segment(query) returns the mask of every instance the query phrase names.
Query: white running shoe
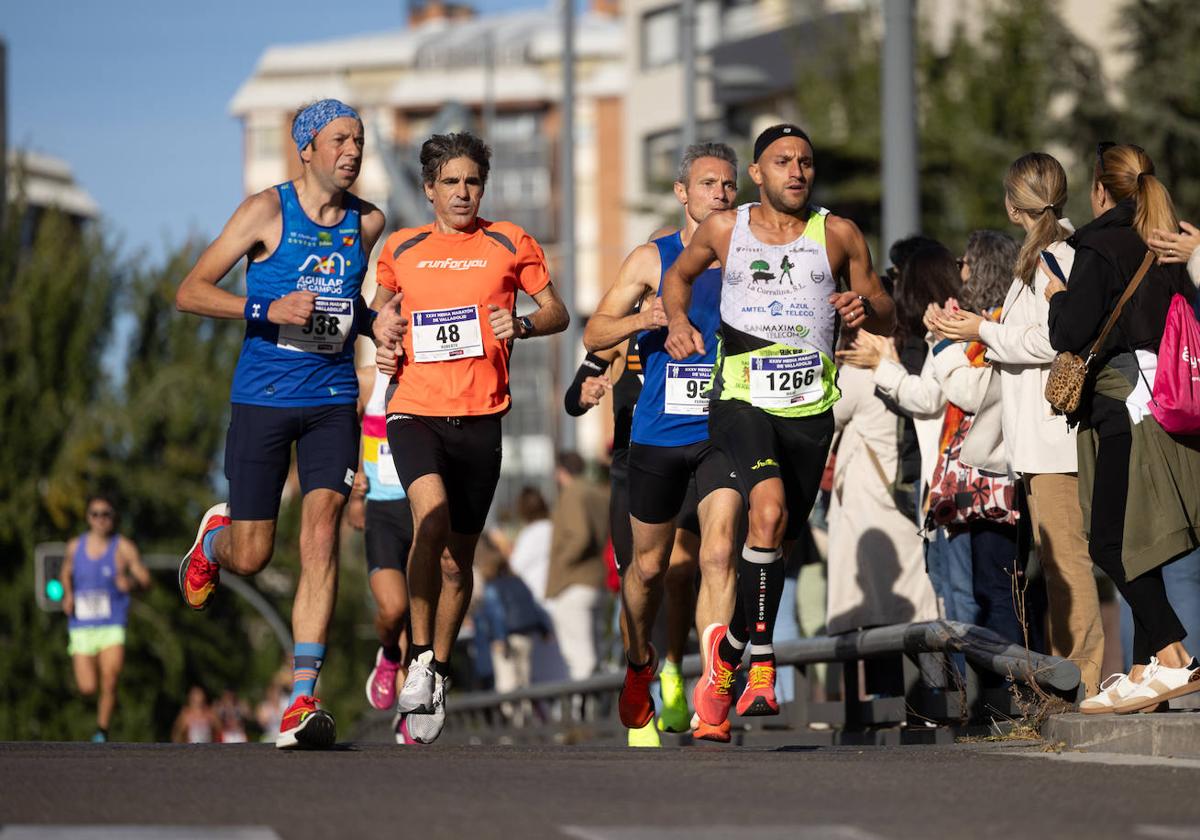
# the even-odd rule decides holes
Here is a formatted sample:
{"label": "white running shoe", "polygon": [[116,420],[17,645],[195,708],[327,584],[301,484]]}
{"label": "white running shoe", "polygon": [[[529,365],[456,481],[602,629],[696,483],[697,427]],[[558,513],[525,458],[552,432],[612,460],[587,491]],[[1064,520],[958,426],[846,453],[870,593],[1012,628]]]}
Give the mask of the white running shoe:
{"label": "white running shoe", "polygon": [[1136,684],[1134,690],[1120,703],[1114,709],[1117,713],[1124,714],[1152,709],[1161,703],[1180,696],[1200,691],[1200,662],[1194,657],[1187,666],[1180,668],[1171,668],[1162,665],[1156,657],[1152,657],[1144,672],[1141,682]]}
{"label": "white running shoe", "polygon": [[399,695],[397,706],[397,711],[403,714],[427,714],[433,711],[434,677],[432,651],[425,651],[411,663],[404,685]]}
{"label": "white running shoe", "polygon": [[1086,699],[1080,703],[1079,711],[1084,714],[1095,714],[1112,713],[1117,705],[1124,702],[1137,686],[1126,674],[1114,673],[1105,679],[1100,685],[1100,691],[1095,695]]}
{"label": "white running shoe", "polygon": [[416,742],[422,744],[431,744],[439,737],[444,726],[446,714],[445,709],[445,694],[450,686],[450,678],[435,674],[432,695],[432,711],[427,714],[411,714],[405,718],[409,735]]}

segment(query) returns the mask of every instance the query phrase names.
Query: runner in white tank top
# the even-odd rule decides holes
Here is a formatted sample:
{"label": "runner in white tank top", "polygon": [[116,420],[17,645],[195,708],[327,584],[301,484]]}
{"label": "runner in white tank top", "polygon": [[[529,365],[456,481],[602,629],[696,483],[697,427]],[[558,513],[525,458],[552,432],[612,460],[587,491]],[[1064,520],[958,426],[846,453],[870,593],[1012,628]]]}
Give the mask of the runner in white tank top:
{"label": "runner in white tank top", "polygon": [[749,505],[749,534],[738,565],[738,600],[729,626],[713,625],[706,629],[701,647],[706,669],[694,695],[697,713],[708,725],[718,725],[729,715],[732,678],[749,643],[751,659],[747,688],[737,703],[740,716],[778,714],[774,691],[773,629],[783,587],[783,555],[805,525],[817,493],[833,433],[832,406],[840,396],[832,353],[840,325],[890,336],[894,326],[894,306],[875,273],[866,241],[855,223],[812,205],[813,151],[807,135],[795,125],[775,125],[758,136],[749,173],[760,189],[760,203],[708,216],[663,279],[663,302],[669,321],[668,353],[678,360],[703,347],[699,333],[687,319],[692,283],[714,260],[723,265],[720,339],[709,420],[711,441],[729,456]]}

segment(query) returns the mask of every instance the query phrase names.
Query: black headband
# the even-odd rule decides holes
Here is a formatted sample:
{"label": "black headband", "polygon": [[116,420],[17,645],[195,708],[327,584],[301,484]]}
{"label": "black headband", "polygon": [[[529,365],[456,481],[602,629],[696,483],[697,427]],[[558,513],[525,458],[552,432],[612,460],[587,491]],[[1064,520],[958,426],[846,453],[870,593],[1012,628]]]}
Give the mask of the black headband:
{"label": "black headband", "polygon": [[753,159],[756,163],[764,151],[775,141],[784,137],[798,137],[808,142],[811,148],[811,141],[806,133],[800,127],[790,124],[778,124],[768,128],[761,133],[755,141]]}

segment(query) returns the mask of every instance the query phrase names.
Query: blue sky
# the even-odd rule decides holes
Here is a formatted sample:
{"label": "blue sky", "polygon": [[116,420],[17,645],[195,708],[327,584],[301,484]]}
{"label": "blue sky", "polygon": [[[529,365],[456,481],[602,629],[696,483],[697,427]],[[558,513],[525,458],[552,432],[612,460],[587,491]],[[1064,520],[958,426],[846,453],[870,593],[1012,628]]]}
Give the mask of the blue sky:
{"label": "blue sky", "polygon": [[[5,0],[0,31],[8,46],[9,145],[48,153],[65,159],[103,210],[105,229],[127,254],[144,252],[156,259],[191,235],[211,239],[241,200],[241,124],[226,109],[239,84],[247,78],[264,49],[272,45],[404,27],[404,0],[272,0],[180,2],[173,0],[43,0],[36,3]],[[553,0],[475,0],[481,13],[521,7],[548,7]]]}

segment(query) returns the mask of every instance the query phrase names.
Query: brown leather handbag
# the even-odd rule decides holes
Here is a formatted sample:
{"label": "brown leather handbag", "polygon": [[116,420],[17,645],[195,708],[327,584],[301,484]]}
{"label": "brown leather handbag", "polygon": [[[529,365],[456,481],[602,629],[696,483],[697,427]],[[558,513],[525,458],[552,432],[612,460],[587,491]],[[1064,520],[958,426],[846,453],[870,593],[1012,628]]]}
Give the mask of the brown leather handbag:
{"label": "brown leather handbag", "polygon": [[1090,364],[1099,352],[1125,305],[1135,292],[1154,261],[1153,253],[1148,251],[1136,273],[1126,288],[1085,359],[1069,351],[1063,351],[1057,354],[1051,365],[1044,393],[1046,399],[1056,412],[1069,415],[1077,410],[1083,393]]}

